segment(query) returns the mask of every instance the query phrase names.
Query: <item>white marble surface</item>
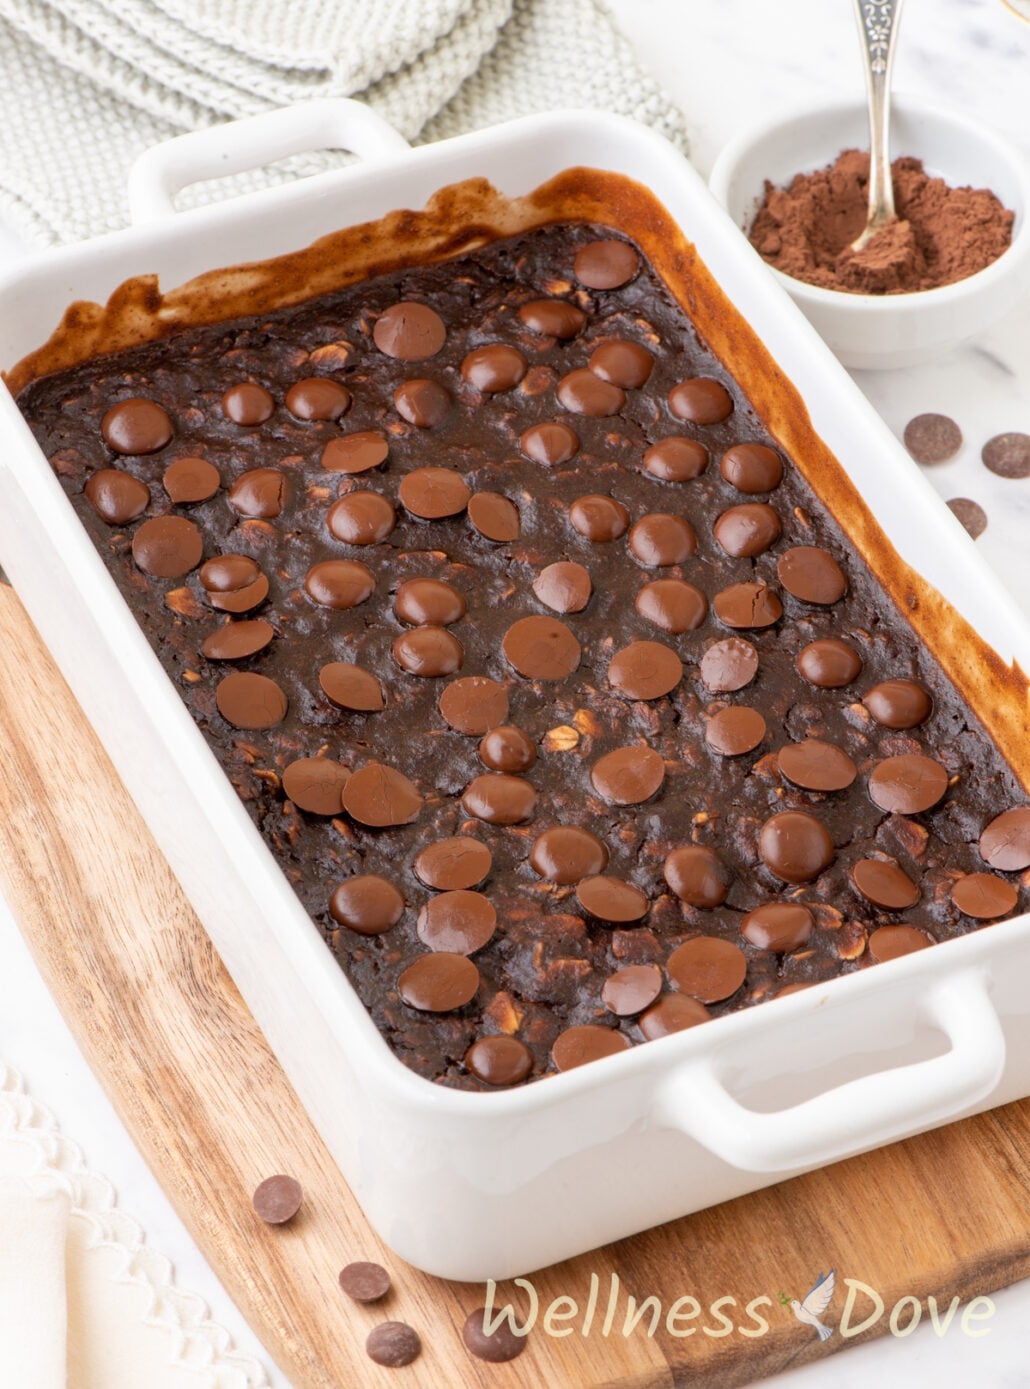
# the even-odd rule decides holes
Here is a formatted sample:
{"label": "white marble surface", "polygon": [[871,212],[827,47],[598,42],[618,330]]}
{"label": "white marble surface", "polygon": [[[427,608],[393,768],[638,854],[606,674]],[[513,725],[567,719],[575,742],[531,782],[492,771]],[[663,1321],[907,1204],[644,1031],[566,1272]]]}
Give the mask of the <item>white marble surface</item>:
{"label": "white marble surface", "polygon": [[[789,8],[755,0],[609,0],[615,16],[692,120],[695,162],[706,174],[721,146],[733,134],[785,105],[862,90],[851,7],[846,0],[795,0]],[[0,904],[0,1057],[23,1072],[36,1098],[54,1110],[67,1133],[83,1145],[88,1160],[113,1180],[125,1205],[143,1222],[153,1243],[176,1262],[181,1282],[201,1293],[243,1348],[261,1354],[255,1338],[183,1228],[91,1074],[47,993],[6,909]],[[1030,481],[1009,482],[989,474],[979,461],[979,448],[993,433],[1030,428],[1030,305],[1023,303],[985,336],[932,365],[891,373],[856,373],[861,388],[897,432],[913,414],[938,409],[957,418],[967,440],[957,460],[930,471],[931,479],[945,497],[968,496],[982,503],[989,517],[989,528],[977,545],[1030,613]],[[1030,26],[1017,20],[1000,0],[907,0],[896,78],[900,89],[961,108],[1030,144]],[[888,1337],[765,1382],[781,1389],[864,1389],[871,1381],[917,1389],[1024,1387],[1029,1381],[1023,1327],[1030,1312],[1030,1281],[999,1293],[986,1337],[972,1339],[953,1328],[941,1339],[926,1324],[905,1340]],[[20,254],[14,238],[0,226],[0,265]],[[270,1367],[274,1389],[291,1389],[286,1379]],[[898,1218],[898,1240],[905,1240],[903,1210]],[[812,1249],[813,1276],[823,1253]],[[839,1294],[827,1316],[841,1312]],[[840,1274],[861,1277],[863,1271],[844,1269]]]}

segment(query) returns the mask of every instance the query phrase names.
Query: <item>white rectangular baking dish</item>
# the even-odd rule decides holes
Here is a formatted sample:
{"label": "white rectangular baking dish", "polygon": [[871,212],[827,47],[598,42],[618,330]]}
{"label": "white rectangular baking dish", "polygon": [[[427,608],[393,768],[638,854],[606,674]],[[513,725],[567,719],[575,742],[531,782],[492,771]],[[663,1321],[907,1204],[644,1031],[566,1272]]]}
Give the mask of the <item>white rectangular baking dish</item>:
{"label": "white rectangular baking dish", "polygon": [[[516,1275],[820,1165],[1030,1093],[1029,917],[1020,918],[508,1093],[477,1094],[441,1088],[411,1073],[390,1052],[277,866],[119,594],[7,391],[0,391],[0,560],[106,746],[252,1011],[374,1226],[398,1255],[441,1277],[472,1280]],[[509,195],[523,194],[569,166],[586,165],[630,175],[654,191],[807,404],[812,423],[863,494],[901,556],[944,594],[1002,656],[1030,671],[1030,630],[935,494],[682,157],[656,134],[625,120],[580,112],[542,115],[416,150],[354,102],[320,102],[186,137],[145,156],[131,184],[135,225],[127,231],[38,256],[0,284],[0,366],[6,369],[39,344],[73,298],[103,302],[126,277],[157,271],[168,287],[225,263],[258,260],[296,249],[337,228],[422,204],[440,186],[483,174]],[[359,166],[183,214],[173,212],[171,193],[188,182],[327,144],[363,154]]]}

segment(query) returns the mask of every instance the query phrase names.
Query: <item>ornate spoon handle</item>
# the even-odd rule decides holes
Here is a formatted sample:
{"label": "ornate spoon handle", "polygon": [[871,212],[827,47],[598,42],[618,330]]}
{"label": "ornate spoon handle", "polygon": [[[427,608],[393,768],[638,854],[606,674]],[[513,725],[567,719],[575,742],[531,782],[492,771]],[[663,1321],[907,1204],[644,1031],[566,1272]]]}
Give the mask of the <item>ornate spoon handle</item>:
{"label": "ornate spoon handle", "polygon": [[865,60],[870,137],[870,174],[867,224],[861,236],[853,243],[854,249],[861,250],[876,232],[895,217],[895,211],[890,166],[889,133],[891,72],[903,0],[854,0]]}

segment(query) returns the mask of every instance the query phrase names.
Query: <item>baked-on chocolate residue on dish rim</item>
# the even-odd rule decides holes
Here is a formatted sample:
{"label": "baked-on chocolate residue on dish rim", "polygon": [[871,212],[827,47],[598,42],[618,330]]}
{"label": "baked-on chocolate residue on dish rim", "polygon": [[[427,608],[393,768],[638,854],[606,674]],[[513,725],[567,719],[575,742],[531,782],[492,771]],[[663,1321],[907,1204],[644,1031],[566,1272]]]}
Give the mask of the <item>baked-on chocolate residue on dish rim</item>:
{"label": "baked-on chocolate residue on dish rim", "polygon": [[[643,690],[643,686],[640,685],[641,679],[644,679],[644,683],[651,680],[651,670],[644,671],[643,667],[639,667],[639,665],[630,665],[630,666],[625,673],[626,679],[626,688],[625,692],[631,696],[636,697],[643,697],[643,699],[649,699],[654,696],[646,690]],[[611,520],[611,518],[603,517],[599,517],[595,514],[598,508],[594,508],[594,512],[588,515],[584,514],[583,521],[583,527],[582,532],[590,539],[608,539],[607,532],[605,532],[605,535],[601,535],[597,530],[599,525],[603,532],[606,525],[607,526]],[[517,669],[521,668],[518,662],[522,660],[522,658],[513,648],[511,653],[507,653],[512,665]],[[582,1039],[577,1039],[577,1045],[579,1045],[579,1040],[582,1040],[583,1046],[588,1048],[593,1045],[594,1040],[593,1036],[588,1036],[584,1035]],[[683,968],[688,974],[697,967],[697,963],[691,963],[689,968],[687,968],[686,960],[682,961]],[[649,538],[648,543],[652,542],[657,543],[661,540],[661,543],[664,543],[669,539],[667,535],[666,538]],[[737,364],[737,360],[734,360],[734,372],[739,378],[743,374]],[[527,675],[540,674],[540,672],[535,669],[526,669],[521,673]],[[671,539],[675,540],[676,546],[680,546],[683,542],[683,536],[676,535]],[[826,581],[827,575],[823,574],[815,576],[819,583],[822,583]],[[640,554],[640,544],[632,544],[633,553]],[[727,747],[726,751],[748,751],[742,746],[735,749],[732,747]],[[696,304],[691,304],[691,310],[693,310],[695,320],[696,322],[698,317]],[[247,724],[244,721],[244,724],[237,724],[237,726],[254,726],[254,728],[261,728],[262,724]],[[583,893],[586,889],[586,885],[581,885],[579,892],[580,900],[583,900]],[[355,779],[355,796],[351,797],[357,805],[357,779]],[[593,1033],[599,1031],[604,1033],[604,1029],[589,1028],[591,1029],[586,1029],[587,1032]],[[622,523],[619,518],[615,516],[615,520],[612,524],[616,525],[616,530]],[[711,996],[714,1001],[719,999],[719,997],[723,997],[722,993],[715,993]],[[784,580],[784,586],[786,586],[790,592],[794,592],[794,589]],[[415,507],[422,507],[422,501],[415,500]],[[439,983],[433,981],[432,988],[435,989],[440,987]],[[605,1033],[605,1039],[612,1040],[611,1033]],[[371,821],[364,821],[368,824],[378,824],[379,821],[373,820]],[[557,285],[555,285],[555,292],[561,293],[562,289]],[[580,529],[580,526],[573,517],[573,525],[576,525],[576,529]],[[733,962],[734,966],[735,971],[738,963],[735,955]],[[547,619],[529,619],[529,621],[547,621]],[[255,681],[262,678],[260,676],[250,676]],[[632,920],[632,913],[625,918],[626,921]],[[604,892],[610,893],[612,890],[605,886]],[[416,510],[416,514],[429,514],[422,511]],[[401,488],[401,499],[404,499],[404,490]],[[829,574],[829,581],[833,583],[833,575]],[[418,989],[422,989],[422,981],[419,981],[418,985]],[[671,960],[669,966],[670,970],[670,974],[672,974],[672,962]],[[826,493],[826,488],[821,489],[824,497]],[[452,981],[449,977],[447,982],[449,987]],[[642,244],[644,241],[643,236],[639,236]],[[705,963],[705,968],[709,968],[709,963]],[[872,951],[878,959],[881,956],[876,956],[876,951]],[[780,442],[783,442],[783,436],[780,436]],[[247,700],[250,700],[250,694],[247,694]],[[555,1051],[555,1060],[557,1060],[557,1051]],[[737,947],[730,947],[730,949],[734,949],[735,952]],[[931,594],[934,590],[926,590]],[[625,221],[623,221],[621,225],[625,226]],[[137,531],[137,536],[139,536],[141,532]],[[811,579],[813,575],[809,574],[809,579]],[[346,804],[346,797],[344,797],[344,804]],[[648,575],[641,575],[641,578],[643,578]],[[537,657],[532,657],[535,662]],[[566,285],[564,289],[568,289],[568,285]],[[248,425],[252,421],[246,421]],[[793,457],[797,457],[797,453],[795,453]],[[815,601],[823,601],[821,598]],[[658,694],[663,693],[659,689]],[[466,796],[468,796],[470,792],[466,792]],[[805,424],[807,424],[807,419],[804,420]],[[693,288],[698,288],[694,284]],[[378,320],[382,323],[382,318]],[[405,501],[405,506],[407,506],[407,501]],[[443,960],[439,962],[443,965]],[[846,525],[844,529],[848,529]],[[615,535],[614,531],[611,535]],[[633,535],[631,531],[629,535]],[[245,675],[243,679],[247,679]],[[651,689],[649,685],[647,689]],[[640,693],[642,689],[644,693]],[[804,785],[803,781],[800,785]],[[694,978],[692,974],[690,978]],[[737,988],[735,984],[733,988]],[[601,1053],[593,1053],[597,1055]]]}

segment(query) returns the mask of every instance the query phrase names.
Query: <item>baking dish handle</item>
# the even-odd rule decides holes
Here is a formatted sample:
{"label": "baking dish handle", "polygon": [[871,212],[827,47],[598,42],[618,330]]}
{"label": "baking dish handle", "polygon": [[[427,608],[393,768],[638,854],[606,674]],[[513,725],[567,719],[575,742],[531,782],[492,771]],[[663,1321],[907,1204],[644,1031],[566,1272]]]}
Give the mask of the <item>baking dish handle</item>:
{"label": "baking dish handle", "polygon": [[[994,1091],[1004,1068],[1007,1047],[999,1018],[989,997],[986,973],[971,971],[936,982],[917,1004],[923,1018],[947,1034],[950,1050],[932,1058],[857,1078],[789,1108],[766,1113],[749,1109],[730,1094],[720,1074],[735,1062],[729,1053],[706,1057],[676,1070],[658,1096],[659,1121],[684,1130],[714,1154],[738,1169],[754,1172],[785,1172],[825,1165],[958,1116]],[[792,1019],[800,1055],[806,1044],[804,1024]]]}
{"label": "baking dish handle", "polygon": [[243,172],[290,156],[322,149],[344,149],[366,160],[379,160],[410,151],[410,145],[398,131],[363,102],[341,98],[320,98],[184,134],[149,148],[135,161],[128,175],[128,200],[133,224],[165,219],[175,214],[174,196],[191,183]]}

